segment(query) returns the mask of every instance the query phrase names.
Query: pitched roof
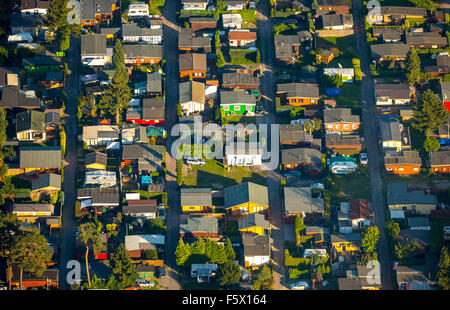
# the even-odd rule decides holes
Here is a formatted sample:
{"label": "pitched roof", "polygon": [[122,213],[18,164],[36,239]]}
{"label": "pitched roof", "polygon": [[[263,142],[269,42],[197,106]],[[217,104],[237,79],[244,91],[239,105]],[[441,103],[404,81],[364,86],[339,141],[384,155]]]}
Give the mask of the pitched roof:
{"label": "pitched roof", "polygon": [[215,18],[211,17],[200,17],[193,16],[189,17],[189,23],[217,23],[217,20]]}
{"label": "pitched roof", "polygon": [[360,233],[350,233],[346,234],[334,234],[330,235],[330,239],[332,243],[345,242],[359,242],[361,241],[361,237]]}
{"label": "pitched roof", "polygon": [[387,199],[388,205],[393,205],[416,204],[437,204],[437,199],[436,195],[430,194],[425,194],[424,190],[419,190],[407,191],[407,187],[406,183],[388,183],[388,190]]}
{"label": "pitched roof", "polygon": [[410,34],[405,36],[407,45],[421,45],[428,44],[442,46],[447,46],[448,44],[447,38],[437,35],[433,32],[429,33],[425,33],[428,35],[414,35]]}
{"label": "pitched roof", "polygon": [[427,10],[424,8],[413,7],[395,6],[381,6],[380,9],[380,15],[390,15],[411,16],[421,16],[426,17],[427,15]]}
{"label": "pitched roof", "polygon": [[18,76],[20,72],[21,69],[13,67],[0,67],[0,86],[15,85],[17,86],[19,82],[19,78]]}
{"label": "pitched roof", "polygon": [[58,147],[21,147],[19,156],[20,160],[19,168],[56,168],[60,169],[62,164],[61,155],[61,147],[57,146]]}
{"label": "pitched roof", "polygon": [[190,70],[199,71],[206,71],[207,69],[206,58],[206,54],[202,53],[187,53],[183,54],[179,54],[179,71],[192,71]]}
{"label": "pitched roof", "polygon": [[321,18],[323,27],[330,27],[344,25],[353,25],[353,16],[350,14],[327,14],[325,15],[321,15]]}
{"label": "pitched roof", "polygon": [[125,56],[125,58],[161,58],[162,60],[163,53],[163,49],[162,45],[142,45],[136,44],[134,45],[124,45],[123,48]]}
{"label": "pitched roof", "polygon": [[250,214],[246,214],[243,219],[239,220],[238,221],[238,229],[240,230],[249,228],[254,227],[260,227],[264,228],[269,229],[270,227],[269,221],[265,219],[265,215],[264,214],[256,213],[252,213]]}
{"label": "pitched roof", "polygon": [[135,144],[123,145],[122,154],[122,160],[133,160],[140,159],[145,161],[151,164],[161,165],[164,151],[164,146],[160,145],[150,145],[139,143]]}
{"label": "pitched roof", "polygon": [[357,135],[348,135],[332,134],[329,134],[325,135],[325,145],[327,146],[342,145],[361,145],[361,139],[360,135],[356,134]]}
{"label": "pitched roof", "polygon": [[337,108],[333,109],[330,109],[324,110],[324,123],[339,123],[343,122],[354,123],[360,123],[360,119],[359,115],[354,115],[352,114],[352,110],[349,108]]}
{"label": "pitched roof", "polygon": [[373,215],[373,213],[370,207],[369,201],[365,199],[351,199],[353,200],[349,200],[350,218],[351,219],[360,219],[358,218],[370,219]]}
{"label": "pitched roof", "polygon": [[287,93],[287,98],[299,97],[304,98],[319,98],[319,88],[317,84],[297,83],[287,83],[285,84],[277,84],[277,93]]}
{"label": "pitched roof", "polygon": [[161,98],[144,98],[142,101],[142,119],[147,120],[164,120],[165,118],[165,109],[164,98],[160,97]]}
{"label": "pitched roof", "polygon": [[254,234],[242,234],[242,242],[244,250],[244,256],[248,257],[249,256],[270,256],[270,238],[268,234],[263,236]]}
{"label": "pitched roof", "polygon": [[397,83],[393,84],[375,84],[375,92],[377,97],[388,97],[392,99],[410,99],[411,95],[410,94],[410,89],[408,85],[404,83]]}
{"label": "pitched roof", "polygon": [[46,111],[45,114],[45,124],[58,123],[60,122],[60,113],[57,111]]}
{"label": "pitched roof", "polygon": [[0,108],[39,108],[41,103],[39,98],[35,97],[30,97],[26,95],[20,90],[18,86],[5,86],[0,89],[1,93],[0,94],[1,97],[0,102]]}
{"label": "pitched roof", "polygon": [[59,189],[61,189],[61,175],[51,173],[47,173],[39,176],[38,179],[32,181],[32,186],[31,190],[33,191],[41,189],[48,187],[53,187]]}
{"label": "pitched roof", "polygon": [[112,5],[115,3],[114,0],[80,0],[81,15],[81,19],[84,20],[91,20],[95,18],[95,14],[113,13],[112,12]]}
{"label": "pitched roof", "polygon": [[299,143],[304,142],[311,142],[313,137],[308,133],[304,131],[304,126],[301,124],[280,124],[279,126],[280,138],[280,143],[287,142]]}
{"label": "pitched roof", "polygon": [[122,206],[122,211],[125,213],[156,213],[157,211],[157,202],[154,198],[150,200],[128,200],[127,204],[126,206]]}
{"label": "pitched roof", "polygon": [[228,208],[247,202],[251,202],[265,206],[268,206],[268,190],[266,186],[264,186],[250,182],[244,183],[225,188],[225,207]]}
{"label": "pitched roof", "polygon": [[399,164],[408,165],[406,164],[415,165],[420,165],[421,163],[421,159],[419,155],[419,152],[415,151],[403,151],[399,152],[386,152],[384,159],[385,164]]}
{"label": "pitched roof", "polygon": [[407,54],[409,50],[409,46],[405,44],[401,43],[389,43],[385,44],[372,44],[371,47],[371,53],[373,58],[388,57],[392,56],[395,57],[406,57]]}
{"label": "pitched roof", "polygon": [[222,76],[222,87],[226,87],[228,85],[244,84],[249,85],[255,85],[259,86],[260,84],[260,78],[258,77],[253,76],[252,74],[240,73],[232,72],[234,73],[223,73]]}
{"label": "pitched roof", "polygon": [[381,35],[384,41],[400,41],[404,31],[402,28],[398,27],[373,27],[372,30],[374,35]]}
{"label": "pitched roof", "polygon": [[147,92],[162,92],[163,89],[162,82],[163,81],[162,74],[157,72],[152,72],[154,73],[147,73]]}
{"label": "pitched roof", "polygon": [[429,273],[429,266],[396,266],[396,272],[397,284],[400,285],[404,283],[409,284],[410,288],[415,289],[423,290],[424,289],[429,289],[429,284],[428,286],[429,281],[428,277]]}
{"label": "pitched roof", "polygon": [[210,49],[211,47],[211,38],[207,37],[195,37],[193,36],[193,32],[191,28],[181,28],[179,33],[178,36],[178,47],[181,48],[203,48]]}
{"label": "pitched roof", "polygon": [[285,187],[284,189],[285,209],[285,213],[291,214],[306,213],[310,213],[317,212],[324,213],[324,203],[323,199],[319,198],[313,198],[312,196],[311,187]]}
{"label": "pitched roof", "polygon": [[33,110],[26,110],[26,111],[16,114],[16,132],[20,132],[30,130],[39,131],[43,132],[44,130],[45,125],[44,118],[44,112],[37,111]]}
{"label": "pitched roof", "polygon": [[154,29],[150,28],[146,28],[138,27],[140,26],[136,23],[129,23],[127,24],[122,24],[121,28],[122,30],[122,37],[129,36],[162,36],[163,34],[162,28],[158,28]]}
{"label": "pitched roof", "polygon": [[210,215],[205,216],[201,215],[189,215],[187,216],[182,216],[180,219],[180,233],[187,233],[185,234],[194,233],[219,233],[218,218]]}
{"label": "pitched roof", "polygon": [[254,41],[257,39],[257,35],[256,31],[236,31],[230,30],[228,33],[228,40],[237,40]]}
{"label": "pitched roof", "polygon": [[51,204],[24,204],[14,203],[12,211],[15,212],[36,212],[43,213],[41,212],[51,213],[51,215],[54,211],[54,206]]}
{"label": "pitched roof", "polygon": [[98,164],[106,166],[107,164],[107,154],[99,152],[90,152],[85,155],[85,165]]}
{"label": "pitched roof", "polygon": [[180,192],[181,194],[181,206],[212,206],[212,197],[211,188],[182,188]]}
{"label": "pitched roof", "polygon": [[322,162],[321,156],[321,152],[315,149],[307,148],[295,148],[291,149],[283,149],[281,155],[282,159],[281,163],[284,164],[304,163],[311,164],[321,164]]}
{"label": "pitched roof", "polygon": [[189,81],[185,82],[179,83],[179,102],[181,103],[193,101],[198,103],[205,104],[205,84],[204,84],[200,82],[192,81]]}
{"label": "pitched roof", "polygon": [[256,104],[256,99],[254,95],[248,94],[244,91],[231,91],[223,90],[221,91],[220,92],[220,103],[221,105],[228,104]]}
{"label": "pitched roof", "polygon": [[120,194],[118,188],[77,188],[77,199],[92,199],[92,206],[118,206],[120,201]]}
{"label": "pitched roof", "polygon": [[149,248],[149,245],[155,246],[158,245],[164,245],[165,243],[165,236],[163,235],[150,234],[146,235],[131,235],[125,236],[125,246],[128,251],[147,249]]}
{"label": "pitched roof", "polygon": [[106,36],[102,34],[95,34],[93,35],[82,35],[81,38],[81,56],[106,56]]}
{"label": "pitched roof", "polygon": [[414,229],[404,229],[400,231],[400,237],[406,239],[415,241],[419,244],[423,246],[428,246],[432,244],[431,238],[431,234],[430,230]]}
{"label": "pitched roof", "polygon": [[439,151],[437,152],[430,152],[430,162],[431,166],[443,166],[450,165],[450,151]]}
{"label": "pitched roof", "polygon": [[344,6],[348,7],[349,5],[348,1],[344,0],[317,0],[317,3],[319,7],[324,6],[329,6],[333,7],[338,6]]}
{"label": "pitched roof", "polygon": [[83,133],[82,135],[83,139],[96,139],[107,134],[109,136],[117,139],[119,136],[119,127],[114,125],[93,125],[89,126],[83,126]]}
{"label": "pitched roof", "polygon": [[397,115],[393,114],[385,114],[379,116],[380,127],[381,135],[381,139],[384,141],[401,141],[402,136],[401,135],[400,125],[400,121]]}
{"label": "pitched roof", "polygon": [[39,9],[48,9],[50,6],[51,1],[49,0],[21,0],[20,3],[20,10]]}

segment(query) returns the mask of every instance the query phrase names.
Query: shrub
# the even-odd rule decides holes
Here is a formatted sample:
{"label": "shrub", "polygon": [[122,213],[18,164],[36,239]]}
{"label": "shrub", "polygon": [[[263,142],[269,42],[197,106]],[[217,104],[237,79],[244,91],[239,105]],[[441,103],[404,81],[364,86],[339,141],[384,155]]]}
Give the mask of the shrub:
{"label": "shrub", "polygon": [[310,264],[310,260],[309,258],[293,257],[289,254],[289,250],[287,249],[285,249],[285,266],[288,267],[296,267],[300,265],[309,266]]}
{"label": "shrub", "polygon": [[292,279],[296,279],[308,276],[310,274],[310,270],[308,269],[300,270],[296,268],[289,268],[288,273],[289,271],[289,278]]}

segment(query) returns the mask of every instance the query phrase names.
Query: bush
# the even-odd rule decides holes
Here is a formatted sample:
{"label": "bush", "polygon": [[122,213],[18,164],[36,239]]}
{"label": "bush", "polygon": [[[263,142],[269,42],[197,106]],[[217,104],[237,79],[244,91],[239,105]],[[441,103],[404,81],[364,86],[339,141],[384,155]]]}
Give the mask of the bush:
{"label": "bush", "polygon": [[308,269],[300,270],[296,268],[289,268],[288,273],[289,271],[289,277],[290,279],[294,279],[303,278],[309,276],[310,272],[310,270]]}
{"label": "bush", "polygon": [[31,192],[29,188],[18,188],[14,189],[13,193],[16,199],[17,198],[23,198],[23,199],[31,197],[30,196],[30,192]]}
{"label": "bush", "polygon": [[309,258],[293,257],[289,254],[289,250],[287,249],[285,249],[285,266],[288,267],[296,267],[300,265],[309,266],[310,264],[310,260]]}

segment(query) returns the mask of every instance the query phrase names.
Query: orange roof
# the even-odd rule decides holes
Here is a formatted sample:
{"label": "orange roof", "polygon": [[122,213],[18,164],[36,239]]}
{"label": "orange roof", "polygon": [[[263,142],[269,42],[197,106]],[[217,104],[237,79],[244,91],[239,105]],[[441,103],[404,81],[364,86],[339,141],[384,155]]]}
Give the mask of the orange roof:
{"label": "orange roof", "polygon": [[257,38],[257,34],[256,32],[248,31],[229,31],[228,35],[228,39],[231,40],[256,40]]}

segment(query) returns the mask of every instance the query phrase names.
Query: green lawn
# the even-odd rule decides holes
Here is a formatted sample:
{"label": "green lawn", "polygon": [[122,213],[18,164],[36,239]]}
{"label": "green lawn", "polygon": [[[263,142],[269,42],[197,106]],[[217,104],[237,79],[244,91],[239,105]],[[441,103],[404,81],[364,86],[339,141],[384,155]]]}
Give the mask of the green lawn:
{"label": "green lawn", "polygon": [[[324,96],[330,99],[335,99],[338,107],[343,108],[351,108],[354,114],[361,114],[361,93],[360,86],[354,82],[351,84],[345,84],[339,89],[344,93],[340,96]],[[325,93],[325,87],[320,87],[321,93]]]}
{"label": "green lawn", "polygon": [[408,0],[381,0],[380,2],[382,6],[399,6],[414,7],[415,5],[411,2]]}
{"label": "green lawn", "polygon": [[317,40],[317,47],[320,48],[324,49],[339,48],[345,48],[354,51],[356,43],[356,40],[354,35],[348,35],[350,36],[338,37],[318,37]]}
{"label": "green lawn", "polygon": [[256,59],[257,51],[255,50],[250,50],[230,49],[229,52],[229,63],[230,63],[234,65],[251,65],[256,64]]}
{"label": "green lawn", "polygon": [[370,180],[369,171],[367,166],[362,166],[364,167],[360,167],[356,173],[347,175],[331,175],[327,176],[325,182],[326,186],[325,195],[329,195],[331,200],[331,204],[337,204],[341,202],[347,201],[350,199],[358,199],[358,198],[370,200]]}
{"label": "green lawn", "polygon": [[266,186],[266,174],[263,172],[253,172],[244,167],[238,167],[232,168],[229,172],[225,169],[222,163],[214,159],[210,160],[206,160],[206,165],[202,166],[194,166],[189,169],[188,175],[185,175],[183,179],[186,186],[211,187],[220,189],[238,184],[249,181]]}

